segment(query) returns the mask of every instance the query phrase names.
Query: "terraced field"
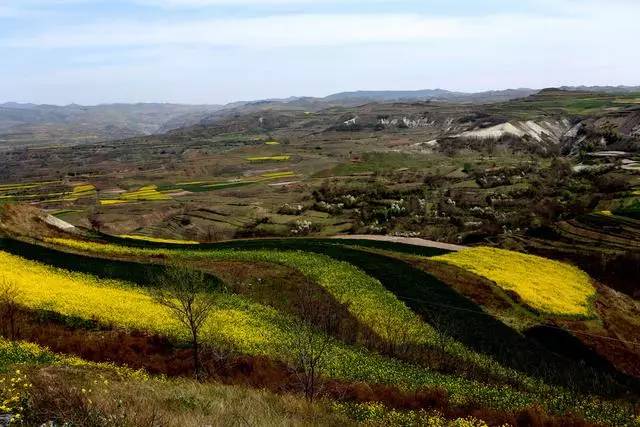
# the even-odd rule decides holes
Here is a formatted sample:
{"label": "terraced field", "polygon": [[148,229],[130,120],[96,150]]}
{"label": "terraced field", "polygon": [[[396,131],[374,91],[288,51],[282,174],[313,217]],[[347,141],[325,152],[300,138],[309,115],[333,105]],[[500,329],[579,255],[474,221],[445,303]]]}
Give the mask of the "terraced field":
{"label": "terraced field", "polygon": [[[169,259],[212,271],[222,272],[220,268],[230,262],[280,266],[296,270],[346,310],[358,323],[372,331],[383,342],[396,342],[402,329],[404,348],[421,348],[418,352],[402,354],[389,350],[382,352],[369,341],[343,342],[337,335],[330,340],[325,376],[341,381],[364,381],[370,384],[385,384],[407,390],[441,388],[447,391],[452,406],[482,402],[495,410],[516,411],[537,404],[556,415],[579,409],[579,415],[595,421],[631,425],[630,414],[622,407],[587,397],[576,404],[575,388],[594,391],[594,383],[609,382],[608,386],[599,390],[610,398],[634,386],[623,376],[606,377],[584,367],[571,369],[572,361],[557,356],[521,336],[489,316],[459,316],[459,309],[481,313],[482,309],[431,276],[410,266],[404,259],[418,259],[443,254],[441,250],[380,242],[304,240],[242,241],[223,244],[188,246],[163,242],[111,238],[121,244],[48,239],[46,244],[78,255],[21,243],[5,243],[5,252],[0,252],[5,277],[18,285],[23,294],[22,304],[32,310],[48,310],[67,317],[93,319],[111,327],[150,331],[182,342],[186,338],[173,319],[150,298],[144,287],[153,285],[139,273],[136,285],[130,282],[144,266],[130,261],[157,264]],[[221,294],[217,298],[216,309],[207,324],[207,341],[213,346],[230,343],[243,354],[266,357],[288,363],[292,342],[303,327],[294,321],[295,314],[281,311],[249,294]],[[416,355],[437,351],[444,352],[461,366],[453,372],[445,372]],[[532,362],[532,356],[545,361],[544,367]],[[555,382],[543,374],[553,369]],[[572,391],[566,388],[570,380]],[[60,268],[84,271],[74,272]]]}

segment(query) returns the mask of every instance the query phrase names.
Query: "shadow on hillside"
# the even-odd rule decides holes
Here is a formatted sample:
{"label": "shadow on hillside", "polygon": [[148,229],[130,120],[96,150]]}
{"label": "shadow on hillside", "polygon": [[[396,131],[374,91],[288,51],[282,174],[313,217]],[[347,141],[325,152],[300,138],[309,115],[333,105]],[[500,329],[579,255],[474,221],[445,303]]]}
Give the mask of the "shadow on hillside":
{"label": "shadow on hillside", "polygon": [[[12,239],[6,239],[0,238],[0,250],[26,259],[66,270],[93,275],[102,279],[110,279],[126,281],[142,287],[150,286],[153,278],[163,273],[165,267],[161,265],[111,260],[69,253],[64,252]],[[211,285],[217,285],[221,282],[214,276],[208,275]],[[0,270],[0,279],[2,275]]]}

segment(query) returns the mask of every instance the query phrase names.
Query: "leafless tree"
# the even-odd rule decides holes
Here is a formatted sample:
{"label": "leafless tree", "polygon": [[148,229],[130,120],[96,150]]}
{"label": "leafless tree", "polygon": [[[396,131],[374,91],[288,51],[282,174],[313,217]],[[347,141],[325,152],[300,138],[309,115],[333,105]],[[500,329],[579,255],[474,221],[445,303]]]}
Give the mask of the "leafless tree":
{"label": "leafless tree", "polygon": [[332,340],[331,334],[339,329],[339,321],[338,316],[326,307],[318,303],[318,295],[312,288],[304,285],[298,292],[297,305],[298,320],[293,322],[290,327],[293,337],[293,347],[288,351],[292,351],[295,374],[308,401],[313,401],[322,389],[322,375],[326,367],[327,356]]}
{"label": "leafless tree", "polygon": [[1,331],[3,335],[11,340],[18,339],[17,315],[19,311],[19,302],[20,292],[14,283],[3,280],[0,283],[0,319]]}
{"label": "leafless tree", "polygon": [[395,357],[407,357],[412,350],[413,344],[416,340],[415,333],[415,323],[403,321],[394,316],[389,316],[382,320],[381,327],[385,333],[385,344],[383,351]]}
{"label": "leafless tree", "polygon": [[152,295],[155,301],[167,308],[173,317],[181,323],[189,332],[192,346],[194,366],[194,375],[197,380],[201,380],[200,337],[203,326],[209,317],[216,304],[216,293],[206,275],[201,271],[180,266],[169,266],[164,272],[157,277],[156,285],[152,290]]}

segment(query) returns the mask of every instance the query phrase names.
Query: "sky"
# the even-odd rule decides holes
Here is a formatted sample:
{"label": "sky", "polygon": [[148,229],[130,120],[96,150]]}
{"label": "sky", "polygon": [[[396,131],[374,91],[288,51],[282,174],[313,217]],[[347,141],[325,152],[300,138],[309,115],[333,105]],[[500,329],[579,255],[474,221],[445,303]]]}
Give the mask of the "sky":
{"label": "sky", "polygon": [[79,103],[87,105],[118,102],[170,102],[204,104],[295,96],[325,96],[336,92],[356,90],[410,90],[439,88],[468,92],[521,87],[540,88],[564,85],[640,85],[640,0],[105,0],[0,0],[0,102],[12,101],[57,104]]}

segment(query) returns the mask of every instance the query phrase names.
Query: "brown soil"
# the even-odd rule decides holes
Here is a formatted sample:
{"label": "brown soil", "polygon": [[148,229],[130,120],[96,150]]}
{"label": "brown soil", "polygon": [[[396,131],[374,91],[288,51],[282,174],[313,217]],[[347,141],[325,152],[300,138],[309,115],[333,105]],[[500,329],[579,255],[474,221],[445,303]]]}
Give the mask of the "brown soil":
{"label": "brown soil", "polygon": [[589,347],[606,359],[618,369],[626,374],[640,378],[640,302],[634,300],[628,296],[603,285],[598,285],[598,295],[595,305],[599,318],[603,321],[596,324],[578,321],[564,321],[559,323],[568,329],[583,332],[573,334]]}

